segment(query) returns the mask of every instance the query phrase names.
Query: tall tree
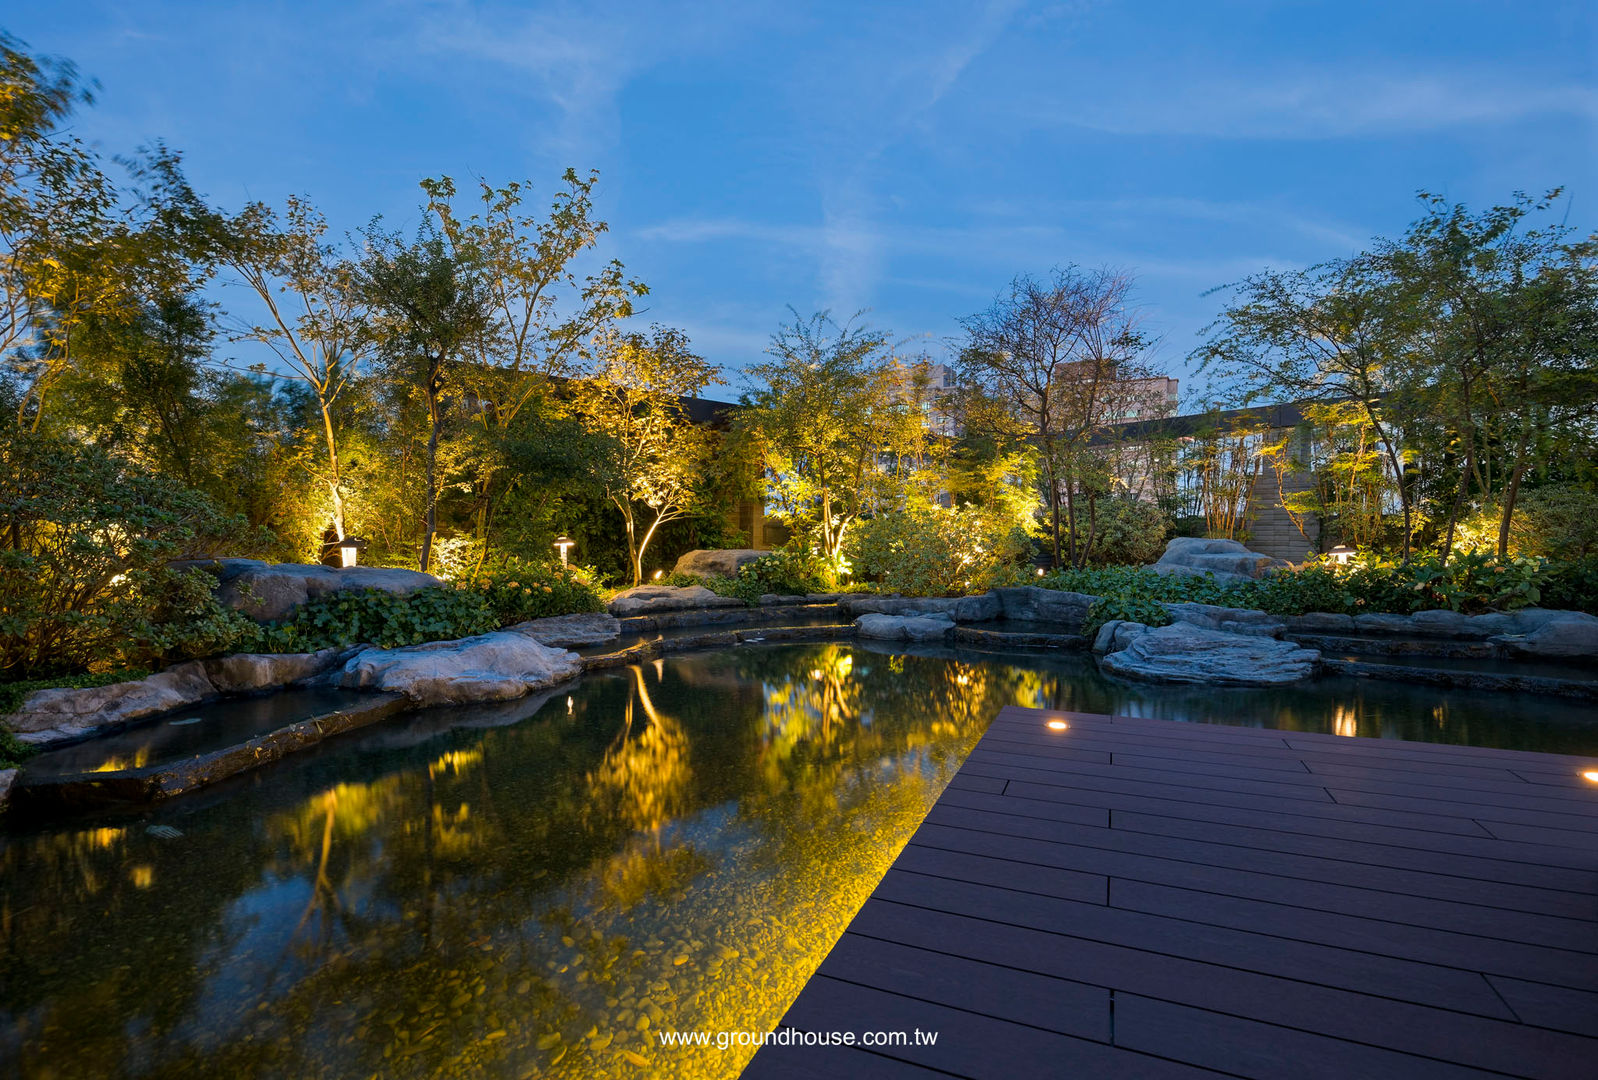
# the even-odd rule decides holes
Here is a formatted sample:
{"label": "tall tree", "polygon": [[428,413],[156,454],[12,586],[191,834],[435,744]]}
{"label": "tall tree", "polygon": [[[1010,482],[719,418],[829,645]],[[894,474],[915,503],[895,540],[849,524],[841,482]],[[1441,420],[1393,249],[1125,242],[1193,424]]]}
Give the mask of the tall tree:
{"label": "tall tree", "polygon": [[423,534],[418,562],[420,571],[429,571],[438,524],[439,446],[450,401],[444,396],[453,370],[474,348],[491,325],[490,300],[478,268],[455,251],[437,231],[425,224],[412,242],[372,227],[367,230],[368,252],[359,274],[361,292],[380,317],[376,328],[379,354],[391,378],[414,387],[426,403],[428,431],[424,461]]}
{"label": "tall tree", "polygon": [[882,462],[895,456],[895,433],[903,430],[902,415],[907,411],[885,333],[849,323],[838,325],[825,312],[781,326],[767,351],[772,359],[745,369],[752,388],[742,396],[738,422],[759,452],[775,516],[796,531],[808,534],[825,557],[838,561],[848,529],[865,513],[892,501],[893,475]]}
{"label": "tall tree", "polygon": [[[1102,450],[1109,425],[1124,418],[1149,392],[1153,372],[1141,358],[1148,345],[1129,306],[1132,278],[1109,269],[1083,270],[1073,266],[1054,270],[1046,281],[1019,275],[987,311],[961,320],[968,337],[960,356],[961,384],[967,388],[965,426],[1011,439],[1020,432],[1037,447],[1050,523],[1053,565],[1083,565],[1092,546],[1097,499],[1108,492],[1113,481]],[[1078,529],[1079,509],[1086,512],[1087,528]]]}
{"label": "tall tree", "polygon": [[422,181],[426,204],[453,256],[478,268],[489,318],[485,331],[470,342],[459,374],[462,384],[478,404],[469,419],[482,443],[473,477],[475,527],[483,556],[495,507],[518,479],[505,465],[525,410],[547,407],[558,401],[550,381],[582,376],[591,358],[590,342],[608,337],[614,323],[632,314],[634,301],[648,293],[643,283],[627,278],[621,262],[610,260],[585,277],[578,277],[577,262],[596,245],[609,226],[594,216],[592,193],[598,173],[582,177],[568,168],[545,217],[527,211],[532,185],[515,181],[499,188],[479,182],[474,207],[462,205],[454,181],[446,176]]}
{"label": "tall tree", "polygon": [[641,583],[645,552],[661,526],[693,515],[698,508],[698,483],[712,445],[711,433],[691,421],[683,399],[698,396],[708,384],[722,382],[713,366],[692,352],[682,331],[656,326],[648,337],[641,334],[615,335],[604,349],[595,376],[575,385],[578,408],[593,430],[607,440],[612,451],[600,467],[607,497],[620,513],[625,528],[633,585]]}
{"label": "tall tree", "polygon": [[276,366],[254,365],[256,373],[294,380],[304,385],[315,404],[323,454],[320,462],[311,466],[314,480],[325,492],[334,529],[341,540],[347,535],[346,466],[341,451],[338,406],[353,386],[372,343],[361,293],[359,267],[326,240],[327,220],[303,198],[290,197],[281,218],[263,203],[252,204],[231,218],[213,216],[212,233],[216,256],[236,273],[239,283],[251,292],[265,318],[238,322],[234,329],[234,340],[250,340],[266,346],[277,360]]}
{"label": "tall tree", "polygon": [[1416,453],[1401,437],[1415,416],[1414,402],[1397,393],[1402,384],[1403,358],[1412,329],[1412,312],[1399,302],[1378,262],[1366,255],[1291,272],[1265,271],[1234,285],[1238,297],[1208,329],[1209,339],[1195,354],[1201,371],[1214,371],[1242,403],[1279,400],[1322,404],[1343,401],[1355,403],[1364,415],[1390,470],[1403,518],[1402,557],[1409,558],[1417,524],[1414,503]]}

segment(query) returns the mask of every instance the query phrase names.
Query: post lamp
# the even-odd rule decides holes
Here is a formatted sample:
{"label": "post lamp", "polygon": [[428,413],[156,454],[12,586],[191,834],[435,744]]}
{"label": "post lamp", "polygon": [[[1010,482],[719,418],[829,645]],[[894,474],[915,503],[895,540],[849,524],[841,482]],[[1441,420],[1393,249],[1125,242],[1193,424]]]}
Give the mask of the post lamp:
{"label": "post lamp", "polygon": [[1345,566],[1351,563],[1357,554],[1356,549],[1345,544],[1339,544],[1327,552],[1327,558],[1336,565]]}
{"label": "post lamp", "polygon": [[563,534],[555,540],[553,545],[559,552],[561,562],[563,567],[568,565],[568,554],[570,549],[575,546],[575,541]]}
{"label": "post lamp", "polygon": [[338,546],[341,567],[346,568],[357,566],[359,552],[369,545],[367,541],[351,536],[347,536],[338,541]]}

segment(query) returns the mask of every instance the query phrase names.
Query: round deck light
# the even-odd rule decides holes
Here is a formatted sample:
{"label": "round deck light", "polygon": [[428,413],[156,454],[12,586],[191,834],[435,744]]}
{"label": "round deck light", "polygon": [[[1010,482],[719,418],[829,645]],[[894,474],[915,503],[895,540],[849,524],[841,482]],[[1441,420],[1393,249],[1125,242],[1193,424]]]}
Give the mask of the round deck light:
{"label": "round deck light", "polygon": [[1598,783],[1598,769],[1590,769],[1582,772],[1581,776],[1585,779],[1591,782]]}
{"label": "round deck light", "polygon": [[1047,722],[1046,726],[1050,729],[1056,731],[1063,731],[1067,730],[1069,725],[1066,721],[1055,719]]}

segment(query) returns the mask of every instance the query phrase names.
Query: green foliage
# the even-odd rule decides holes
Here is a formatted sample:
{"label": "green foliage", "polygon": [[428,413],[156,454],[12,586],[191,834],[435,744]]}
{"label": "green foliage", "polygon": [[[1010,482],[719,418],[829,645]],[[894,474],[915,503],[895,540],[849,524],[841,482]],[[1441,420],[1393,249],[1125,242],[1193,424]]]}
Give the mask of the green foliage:
{"label": "green foliage", "polygon": [[1422,610],[1450,610],[1470,614],[1510,610],[1541,602],[1546,582],[1558,582],[1549,599],[1555,606],[1592,607],[1598,596],[1598,567],[1591,564],[1552,566],[1536,559],[1500,559],[1486,552],[1457,555],[1445,565],[1434,557],[1412,559],[1408,564],[1370,557],[1344,568],[1321,563],[1259,580],[1222,584],[1210,576],[1163,575],[1130,567],[1064,571],[1039,580],[1040,585],[1097,596],[1118,604],[1191,602],[1260,610],[1279,615],[1296,615],[1310,612],[1407,614]]}
{"label": "green foliage", "polygon": [[247,547],[252,537],[242,522],[224,515],[203,495],[92,448],[10,430],[0,436],[0,672],[12,679],[88,670],[95,667],[145,665],[211,653],[225,647],[251,626],[244,617],[221,607],[211,595],[212,580],[200,570],[172,569],[171,560],[212,554],[224,543]]}
{"label": "green foliage", "polygon": [[593,572],[580,567],[512,560],[483,573],[467,588],[479,592],[501,627],[533,619],[576,613],[604,611],[604,601],[594,581]]}
{"label": "green foliage", "polygon": [[484,592],[442,585],[402,595],[374,589],[328,593],[300,605],[287,620],[259,628],[240,644],[249,651],[281,653],[314,651],[363,643],[386,649],[471,636],[495,630],[500,624]]}
{"label": "green foliage", "polygon": [[1101,597],[1090,606],[1084,618],[1081,633],[1086,636],[1095,637],[1104,624],[1116,620],[1142,623],[1152,627],[1168,625],[1172,620],[1162,601],[1128,592],[1120,592]]}
{"label": "green foliage", "polygon": [[1548,580],[1542,587],[1541,605],[1549,608],[1577,610],[1598,614],[1598,555],[1550,564]]}
{"label": "green foliage", "polygon": [[828,592],[836,589],[836,577],[832,562],[817,552],[785,550],[772,553],[742,566],[735,577],[694,578],[689,575],[674,574],[663,580],[661,584],[684,585],[702,585],[721,595],[739,598],[753,607],[764,594],[797,595]]}
{"label": "green foliage", "polygon": [[[1153,562],[1159,557],[1171,532],[1171,522],[1156,504],[1140,499],[1118,497],[1099,500],[1095,508],[1092,544],[1086,555],[1087,565],[1139,565]],[[1079,515],[1079,542],[1086,542],[1089,537],[1085,515]]]}
{"label": "green foliage", "polygon": [[931,506],[881,514],[857,524],[846,547],[857,577],[877,581],[883,588],[916,596],[941,596],[983,591],[997,584],[1010,583],[1019,576],[1017,565],[1030,546],[1026,529],[968,505],[952,510]]}

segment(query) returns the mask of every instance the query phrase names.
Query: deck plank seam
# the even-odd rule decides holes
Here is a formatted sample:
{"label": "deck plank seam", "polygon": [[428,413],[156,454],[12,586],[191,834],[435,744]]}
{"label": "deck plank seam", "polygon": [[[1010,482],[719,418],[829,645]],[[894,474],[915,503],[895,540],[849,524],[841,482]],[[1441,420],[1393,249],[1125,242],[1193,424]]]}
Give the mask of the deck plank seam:
{"label": "deck plank seam", "polygon": [[[1466,873],[1456,873],[1445,870],[1414,870],[1413,868],[1332,855],[1316,854],[1268,846],[1265,840],[1249,843],[1219,839],[1201,839],[1192,842],[1251,851],[1278,854],[1393,870],[1407,870],[1455,880],[1505,885],[1563,896],[1590,897],[1598,888],[1598,872],[1593,875],[1594,879],[1590,886],[1583,888],[1558,888],[1551,886],[1524,884],[1518,881],[1482,877]],[[1138,829],[1124,824],[1116,826],[1114,815],[1118,812],[1113,808],[1107,808],[1110,823],[1107,828],[1135,835],[1171,839],[1193,839],[1186,837],[1176,837],[1166,833]],[[1027,811],[1023,806],[1013,812],[1014,816],[1034,820],[1064,824],[1075,824],[1059,818]],[[1396,858],[1402,852],[1421,850],[1371,841],[1337,841],[1344,843],[1360,843],[1391,850]],[[1273,830],[1252,826],[1223,826],[1232,829],[1276,832],[1285,835],[1296,835],[1284,830]],[[1486,856],[1459,855],[1454,853],[1430,852],[1434,854],[1446,854],[1462,861],[1493,858]],[[994,793],[995,798],[1013,798],[1020,802],[1036,801]],[[1581,921],[1598,922],[1598,906],[1593,915]],[[958,808],[980,810],[984,808],[964,806],[960,803],[950,803]],[[1212,824],[1201,819],[1177,819],[1192,821],[1198,824]],[[1011,813],[1011,811],[991,811],[997,813]],[[943,827],[955,827],[938,823]]]}
{"label": "deck plank seam", "polygon": [[[1132,858],[1147,859],[1259,877],[1273,878],[1332,888],[1345,889],[1441,904],[1456,905],[1462,908],[1506,913],[1579,923],[1592,922],[1598,925],[1598,920],[1562,915],[1556,915],[1493,904],[1484,904],[1401,891],[1300,876],[1296,874],[1273,871],[1238,869],[1195,860],[1159,855],[1148,855],[1089,844],[1050,840],[1014,834],[995,829],[981,829],[939,821],[930,823],[936,827],[975,833],[986,836],[998,836],[1060,847],[1074,847],[1107,852]],[[1010,860],[1057,869],[1097,875],[1098,871],[1030,862],[1026,860]],[[1117,875],[1127,880],[1156,885],[1163,885],[1168,883],[1123,873]],[[1598,943],[1593,949],[1573,950],[1585,953],[1598,953]],[[1403,925],[1431,925],[1418,923],[1404,923],[1400,920],[1388,919]],[[917,846],[934,847],[938,845],[922,842]],[[1215,892],[1208,889],[1194,889],[1201,892]],[[937,848],[941,850],[958,851],[952,848]],[[1244,899],[1257,899],[1256,897],[1238,896]],[[1220,892],[1216,895],[1239,895]],[[1290,905],[1302,908],[1309,905]]]}
{"label": "deck plank seam", "polygon": [[[1449,963],[1437,960],[1422,960],[1407,956],[1348,945],[1332,944],[1309,939],[1291,937],[1281,934],[1242,928],[1226,923],[1217,923],[1158,912],[1148,912],[1139,908],[1120,905],[1113,902],[1113,895],[1104,905],[1018,887],[993,885],[964,878],[932,873],[924,870],[896,869],[896,873],[980,886],[1067,903],[1082,903],[1092,907],[1105,906],[1117,911],[1154,919],[1181,923],[1292,944],[1313,946],[1356,956],[1365,956],[1383,960],[1393,960],[1422,967],[1486,978],[1490,975],[1496,974],[1502,977],[1560,989],[1583,989],[1555,982],[1528,978],[1523,975],[1515,975],[1486,970],[1481,967]],[[1038,927],[1029,923],[1019,923],[1001,919],[986,918],[957,911],[950,911],[943,908],[880,896],[874,893],[871,898],[881,903],[888,903],[965,918],[978,919],[985,922],[1080,940],[1099,941],[1104,944],[1110,944],[1168,958],[1229,968],[1264,976],[1290,979],[1297,982],[1353,993],[1368,993],[1364,991],[1354,991],[1338,985],[1309,979],[1277,975],[1273,972],[1234,966],[1196,959],[1191,956],[1162,950],[1118,945],[1114,943]],[[1447,930],[1438,932],[1454,935],[1473,937],[1488,941],[1494,941],[1514,945],[1527,944],[1494,938],[1484,938],[1480,935],[1471,935],[1461,931]],[[1527,945],[1531,948],[1567,953],[1577,956],[1585,956],[1590,954],[1544,945]],[[1414,1004],[1425,1004],[1411,999],[1391,997],[1387,995],[1372,994],[1368,996],[1382,997]],[[863,931],[849,930],[864,937],[876,937]],[[1464,1015],[1479,1015],[1463,1010],[1455,1009],[1450,1011],[1458,1012]],[[1111,893],[1109,886],[1114,879],[1106,877],[1107,893]],[[1285,906],[1272,901],[1255,901],[1280,906]],[[1226,895],[1222,894],[1207,893],[1207,895]],[[1495,996],[1502,997],[1497,993],[1495,987]],[[992,961],[980,961],[988,964]],[[1540,1026],[1527,1024],[1531,1027]],[[1188,890],[1198,892],[1203,890]]]}
{"label": "deck plank seam", "polygon": [[[858,987],[878,993],[967,1015],[980,1017],[1006,1024],[1030,1029],[1061,1040],[1088,1043],[1099,1046],[1110,1046],[1125,1054],[1185,1066],[1224,1077],[1236,1077],[1240,1080],[1247,1080],[1240,1074],[1219,1070],[1183,1059],[1169,1057],[1115,1044],[1113,1041],[1103,1041],[1082,1035],[1072,1034],[1045,1027],[1019,1019],[934,1000],[841,976],[818,972],[816,977],[830,981]],[[1084,983],[1009,965],[978,961],[991,966],[1064,982],[1077,982],[1082,985],[1108,990],[1113,996],[1113,989],[1089,983]],[[933,954],[968,960],[973,959],[959,954],[909,945],[861,933],[859,936]],[[920,1066],[921,1062],[911,1058],[901,1057],[875,1050],[868,1050],[879,1056]],[[952,1076],[959,1076],[966,1080],[971,1080],[967,1074],[945,1073]],[[791,1027],[795,1030],[808,1030],[794,1025],[782,1025]],[[932,1067],[941,1073],[946,1071]]]}
{"label": "deck plank seam", "polygon": [[[1243,1020],[1254,1024],[1307,1034],[1330,1041],[1365,1047],[1393,1054],[1478,1070],[1489,1074],[1514,1077],[1526,1077],[1532,1074],[1509,1073],[1480,1064],[1447,1058],[1381,1043],[1371,1042],[1316,1030],[1312,1028],[1266,1020],[1240,1012],[1200,1005],[1182,999],[1160,996],[1157,992],[1129,991],[1137,996],[1180,1008]],[[1021,972],[1029,975],[1103,989],[1113,994],[1118,988],[1105,983],[1074,979],[1066,979],[1049,972],[976,958],[944,950],[909,944],[862,931],[851,930],[847,933],[905,948],[918,949],[924,952],[985,964],[994,967]],[[1078,1035],[1069,1035],[1033,1024],[959,1006],[955,1006],[827,974],[825,978],[860,986],[881,993],[892,994],[906,999],[1030,1028],[1069,1039],[1098,1043],[1097,1040]],[[1495,1019],[1474,1013],[1395,998],[1309,983],[1284,976],[1266,975],[1265,977],[1300,983],[1379,1001],[1388,1001],[1477,1021]],[[1137,1053],[1199,1068],[1211,1068],[1189,1060],[1165,1058],[1116,1044],[1098,1044],[1115,1046],[1124,1052]],[[1572,1034],[1556,1029],[1526,1024],[1520,1021],[1497,1020],[1497,1023],[1514,1024],[1529,1031],[1544,1031],[1565,1035]],[[1261,973],[1219,965],[1210,965],[1259,977]],[[1598,1046],[1598,1040],[1590,1036],[1574,1035],[1579,1039],[1588,1039]],[[1096,942],[1093,938],[1076,938],[1080,940]],[[1150,950],[1130,949],[1139,952],[1150,952]],[[903,904],[907,907],[919,907],[919,905]],[[899,903],[895,901],[879,901],[885,903]],[[1193,961],[1181,957],[1173,959]],[[1067,937],[1075,935],[1056,935]],[[1152,953],[1163,956],[1168,954]]]}
{"label": "deck plank seam", "polygon": [[[1472,828],[1475,832],[1461,832],[1396,821],[1363,822],[1356,818],[1302,813],[1281,807],[1264,808],[1256,805],[1231,802],[1205,802],[1206,806],[1257,813],[1268,813],[1275,817],[1292,817],[1359,825],[1377,824],[1381,827],[1431,835],[1458,836],[1504,842],[1502,838],[1486,830],[1476,819],[1460,816],[1446,817],[1448,821]],[[1144,799],[1182,805],[1182,800],[1169,796],[1159,796],[1076,786],[1043,779],[1010,776],[1004,778],[1009,782],[1029,784],[1066,792],[1084,792],[1083,798],[1092,794]],[[1354,804],[1297,800],[1302,805],[1333,807],[1347,811],[1366,811],[1382,815],[1413,816],[1416,812],[1391,810]],[[1015,770],[1019,767],[975,762],[977,769]],[[1090,805],[1062,798],[1055,801],[1073,805]],[[974,769],[969,775],[997,779]],[[1249,799],[1263,799],[1269,797],[1244,794]],[[1215,793],[1224,794],[1228,792],[1216,789]],[[1212,789],[1200,789],[1209,794]],[[1044,770],[1026,770],[1030,772],[1040,772]]]}

